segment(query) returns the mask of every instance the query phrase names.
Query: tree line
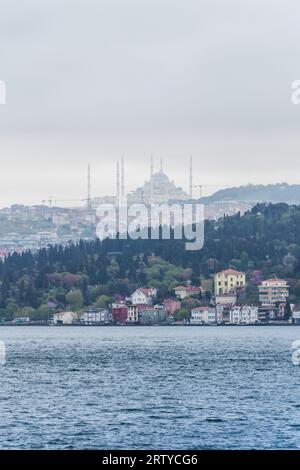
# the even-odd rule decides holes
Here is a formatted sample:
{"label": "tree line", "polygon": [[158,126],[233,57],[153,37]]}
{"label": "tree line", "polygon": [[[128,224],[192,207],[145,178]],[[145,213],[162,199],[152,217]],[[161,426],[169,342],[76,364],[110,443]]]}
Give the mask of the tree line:
{"label": "tree line", "polygon": [[62,309],[70,307],[78,310],[87,305],[104,306],[114,299],[128,296],[137,286],[152,286],[158,288],[158,300],[174,295],[173,288],[179,283],[189,281],[193,284],[205,283],[216,272],[229,267],[247,272],[248,285],[248,295],[253,297],[258,280],[274,275],[287,279],[291,287],[291,302],[300,302],[300,206],[291,206],[281,204],[259,204],[243,215],[225,216],[217,221],[205,221],[205,241],[203,249],[198,251],[185,251],[185,240],[177,240],[173,238],[169,240],[135,240],[127,239],[82,241],[66,246],[52,246],[33,252],[13,253],[0,262],[0,317],[10,319],[15,316],[26,315],[38,319],[45,319],[53,309]]}

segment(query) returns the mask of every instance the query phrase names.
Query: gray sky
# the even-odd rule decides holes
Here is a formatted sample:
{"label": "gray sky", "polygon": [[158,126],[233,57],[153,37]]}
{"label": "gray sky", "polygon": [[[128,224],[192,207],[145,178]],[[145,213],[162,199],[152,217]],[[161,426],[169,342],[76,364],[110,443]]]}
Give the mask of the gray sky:
{"label": "gray sky", "polygon": [[[187,191],[188,185],[188,159],[190,152],[194,159],[195,184],[228,186],[248,183],[299,182],[300,158],[300,106],[291,105],[291,82],[300,78],[300,5],[298,0],[63,0],[0,0],[0,79],[7,83],[7,105],[0,105],[0,153],[1,163],[0,182],[1,206],[16,202],[37,203],[51,194],[57,199],[83,198],[86,194],[86,167],[89,160],[92,167],[93,196],[115,193],[115,162],[123,153],[126,160],[126,186],[128,190],[142,184],[149,174],[149,156],[153,152],[157,169],[162,156],[166,173]],[[206,195],[217,188],[211,186],[206,188]]]}

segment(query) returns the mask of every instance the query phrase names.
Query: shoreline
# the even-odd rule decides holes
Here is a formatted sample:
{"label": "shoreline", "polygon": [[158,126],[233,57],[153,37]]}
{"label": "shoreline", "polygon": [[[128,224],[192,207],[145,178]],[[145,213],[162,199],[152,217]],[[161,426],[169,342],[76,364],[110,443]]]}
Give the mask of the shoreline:
{"label": "shoreline", "polygon": [[0,323],[0,327],[53,327],[57,328],[66,327],[131,327],[129,328],[137,327],[153,327],[157,328],[158,327],[162,328],[167,327],[190,327],[194,328],[205,327],[214,327],[212,328],[221,327],[270,327],[274,326],[279,327],[300,327],[300,322],[299,324],[287,323],[271,323],[249,324],[204,324],[200,325],[178,324],[161,325],[155,324],[144,324],[146,325],[138,324],[97,324],[89,325],[75,324],[53,325],[38,323],[30,324],[22,323],[5,323]]}

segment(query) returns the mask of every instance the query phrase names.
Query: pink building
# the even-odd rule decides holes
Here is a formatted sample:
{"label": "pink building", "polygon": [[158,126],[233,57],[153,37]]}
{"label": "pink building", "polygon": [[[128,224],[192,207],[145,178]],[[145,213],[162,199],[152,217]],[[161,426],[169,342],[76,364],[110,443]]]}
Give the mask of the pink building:
{"label": "pink building", "polygon": [[175,312],[181,308],[181,303],[179,300],[169,299],[165,299],[163,304],[165,313],[169,316],[172,316]]}

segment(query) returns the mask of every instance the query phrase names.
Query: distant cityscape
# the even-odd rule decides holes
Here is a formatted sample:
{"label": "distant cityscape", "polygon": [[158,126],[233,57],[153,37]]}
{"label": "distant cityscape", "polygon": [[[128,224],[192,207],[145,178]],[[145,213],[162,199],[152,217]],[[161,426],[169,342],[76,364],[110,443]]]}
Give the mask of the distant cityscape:
{"label": "distant cityscape", "polygon": [[[100,204],[117,204],[120,197],[126,195],[128,204],[139,203],[149,204],[154,203],[158,204],[166,202],[178,203],[201,200],[203,185],[195,185],[191,157],[187,166],[189,173],[187,180],[189,184],[189,191],[185,192],[182,188],[176,186],[163,170],[163,163],[161,159],[159,171],[154,171],[153,159],[151,156],[149,177],[142,186],[126,194],[125,188],[125,179],[124,158],[116,166],[116,181],[114,195],[91,197],[91,170],[88,164],[87,179],[87,197],[78,201],[86,202],[83,207],[60,207],[63,202],[69,202],[51,197],[37,205],[29,206],[18,204],[0,210],[0,257],[5,258],[9,253],[30,250],[34,251],[51,245],[60,244],[64,245],[81,240],[90,240],[95,238],[96,234],[97,216],[96,212]],[[243,214],[255,204],[249,202],[237,201],[224,201],[205,202],[205,219],[217,219],[225,215],[232,215],[238,212]]]}

